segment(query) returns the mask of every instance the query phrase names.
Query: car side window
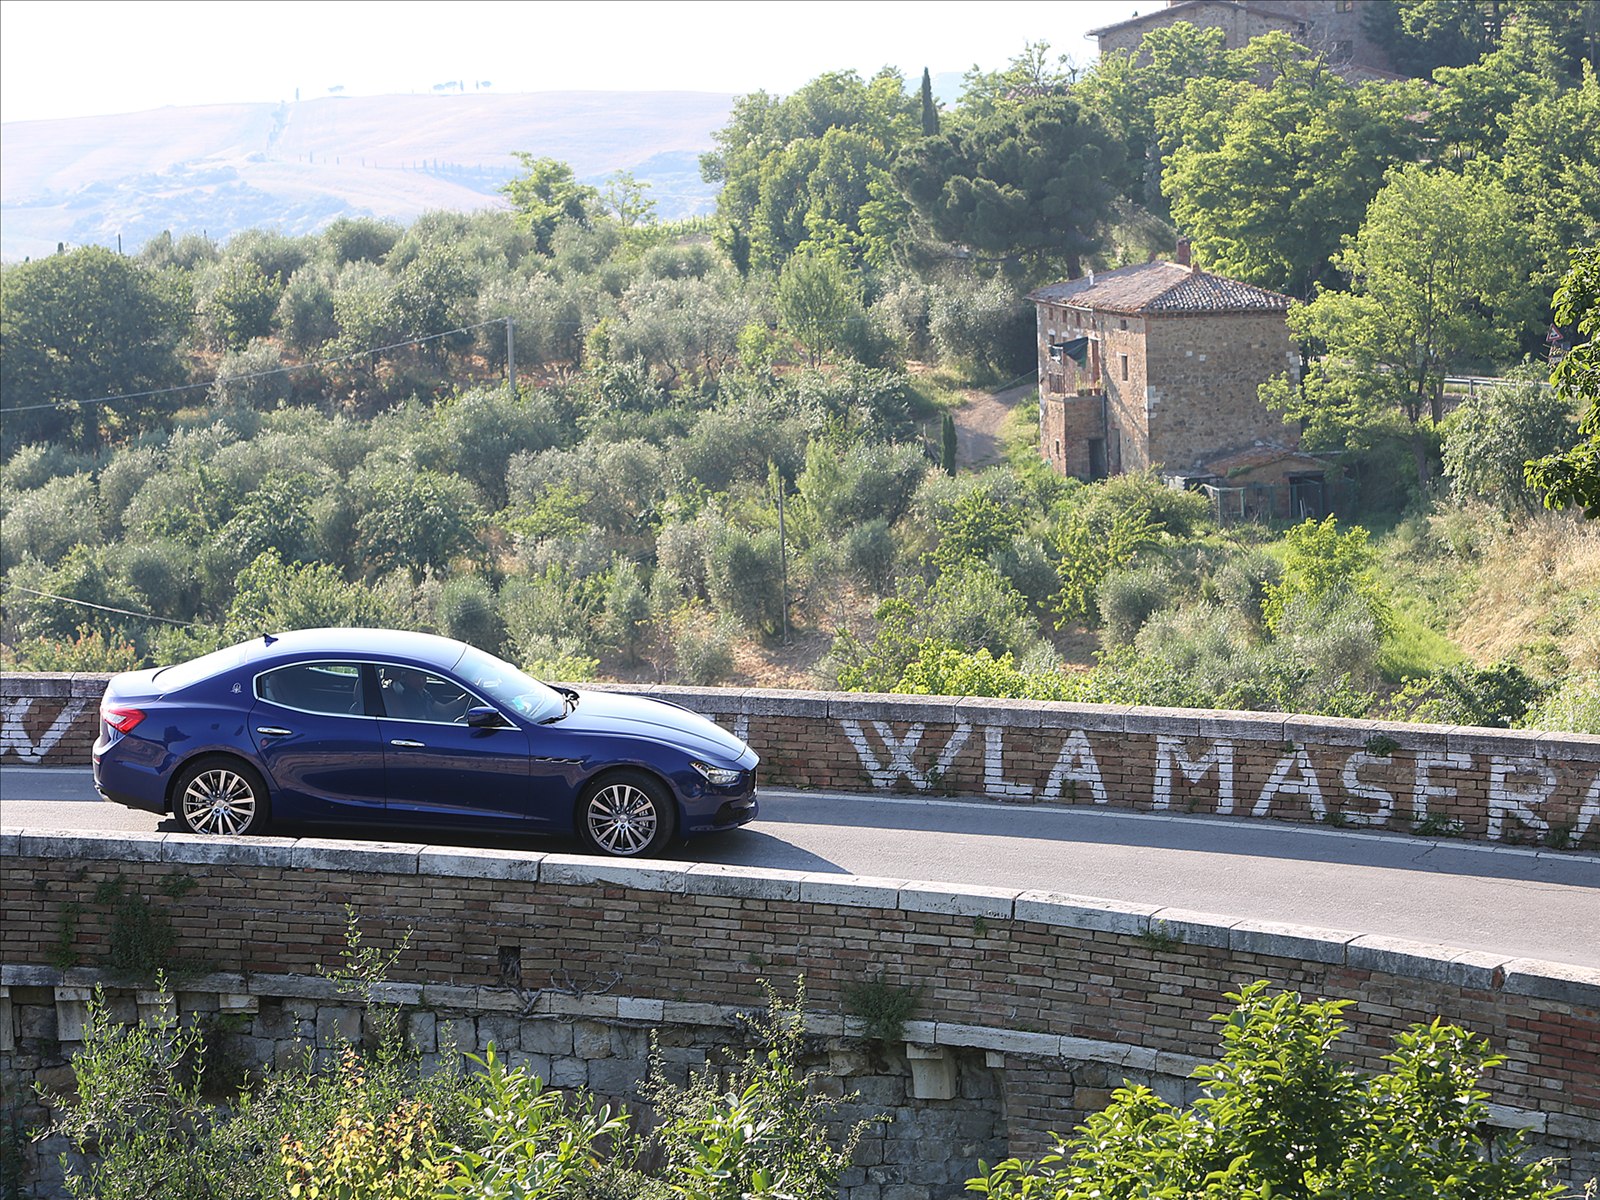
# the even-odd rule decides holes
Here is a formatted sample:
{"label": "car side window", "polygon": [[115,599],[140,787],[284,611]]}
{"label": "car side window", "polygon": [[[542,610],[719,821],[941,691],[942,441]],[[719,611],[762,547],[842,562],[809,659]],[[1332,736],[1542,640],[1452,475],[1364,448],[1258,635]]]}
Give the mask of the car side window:
{"label": "car side window", "polygon": [[288,708],[328,715],[360,715],[363,711],[360,666],[350,662],[316,662],[289,665],[263,674],[257,680],[257,694],[262,699]]}
{"label": "car side window", "polygon": [[385,715],[396,719],[440,723],[463,723],[468,709],[483,702],[465,690],[459,682],[419,668],[386,664],[379,664],[376,668]]}

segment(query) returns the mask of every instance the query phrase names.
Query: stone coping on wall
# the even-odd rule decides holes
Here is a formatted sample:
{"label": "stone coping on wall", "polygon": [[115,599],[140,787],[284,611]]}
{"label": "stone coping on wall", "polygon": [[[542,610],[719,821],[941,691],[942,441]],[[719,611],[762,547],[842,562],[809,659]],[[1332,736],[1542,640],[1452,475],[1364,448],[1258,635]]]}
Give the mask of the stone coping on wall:
{"label": "stone coping on wall", "polygon": [[1600,969],[1382,936],[1045,891],[660,860],[640,864],[572,854],[492,850],[404,843],[278,838],[227,839],[177,833],[71,834],[23,830],[0,831],[0,861],[24,856],[56,860],[99,859],[186,865],[237,865],[342,871],[357,874],[512,880],[570,886],[622,887],[635,891],[811,903],[1028,922],[1060,928],[1173,940],[1245,953],[1276,956],[1492,992],[1531,997],[1600,1010]]}

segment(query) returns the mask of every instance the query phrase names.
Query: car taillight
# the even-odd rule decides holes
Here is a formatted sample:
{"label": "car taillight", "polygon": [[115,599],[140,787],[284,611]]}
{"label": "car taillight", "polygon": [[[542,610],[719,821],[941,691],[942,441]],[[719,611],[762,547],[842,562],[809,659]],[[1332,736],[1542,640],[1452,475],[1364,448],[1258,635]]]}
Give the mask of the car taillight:
{"label": "car taillight", "polygon": [[145,713],[135,708],[108,704],[103,702],[101,708],[101,717],[106,724],[124,734],[128,733],[145,718]]}

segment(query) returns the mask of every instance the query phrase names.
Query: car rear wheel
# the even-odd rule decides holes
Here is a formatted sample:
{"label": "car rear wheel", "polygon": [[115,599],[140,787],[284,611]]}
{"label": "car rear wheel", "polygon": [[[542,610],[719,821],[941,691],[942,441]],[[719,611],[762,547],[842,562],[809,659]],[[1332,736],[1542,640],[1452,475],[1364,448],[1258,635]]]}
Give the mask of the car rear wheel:
{"label": "car rear wheel", "polygon": [[628,771],[609,774],[589,787],[580,801],[577,826],[580,839],[589,849],[599,854],[618,857],[641,857],[659,853],[672,839],[675,827],[675,810],[663,786],[656,780],[640,772]]}
{"label": "car rear wheel", "polygon": [[242,836],[261,832],[268,820],[268,794],[264,781],[254,769],[239,760],[223,757],[212,757],[199,760],[183,770],[174,789],[174,814],[186,830],[198,834],[224,836]]}

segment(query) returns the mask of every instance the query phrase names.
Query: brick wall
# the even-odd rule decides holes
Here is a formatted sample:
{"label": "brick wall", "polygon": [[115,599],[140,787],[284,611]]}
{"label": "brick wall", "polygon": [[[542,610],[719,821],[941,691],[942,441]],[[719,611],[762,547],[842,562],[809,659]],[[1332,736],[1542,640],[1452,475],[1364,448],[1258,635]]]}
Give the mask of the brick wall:
{"label": "brick wall", "polygon": [[[803,974],[815,1032],[850,1048],[845,989],[872,977],[925,989],[901,1054],[917,1091],[917,1065],[976,1050],[996,1078],[955,1093],[1002,1111],[1009,1150],[1033,1153],[1125,1077],[1181,1080],[1218,1045],[1212,1014],[1228,1007],[1224,994],[1256,978],[1309,995],[1352,1000],[1347,1057],[1376,1070],[1397,1031],[1438,1017],[1487,1034],[1507,1060],[1487,1081],[1500,1123],[1526,1126],[1575,1160],[1574,1174],[1600,1167],[1600,972],[1404,942],[1049,894],[700,864],[621,864],[568,855],[282,839],[218,840],[176,835],[71,836],[0,833],[0,905],[7,914],[5,967],[0,972],[0,1056],[19,1053],[15,1007],[53,986],[57,1011],[97,978],[113,929],[95,888],[111,879],[147,898],[179,934],[177,954],[232,981],[217,990],[245,995],[289,995],[339,960],[347,904],[360,915],[365,945],[394,949],[409,930],[410,946],[391,974],[397,997],[417,1008],[683,1025],[718,1025],[763,1002],[759,978],[785,984]],[[67,947],[81,967],[44,967],[62,952],[63,914],[73,905],[79,914]],[[507,956],[519,966],[519,989],[506,984]],[[931,1104],[954,1098],[934,1080]],[[524,1035],[501,1025],[503,1045]]]}
{"label": "brick wall", "polygon": [[[764,783],[845,790],[866,789],[978,796],[1009,803],[1098,804],[1136,810],[1223,814],[1566,848],[1600,848],[1600,737],[1349,720],[1280,714],[1099,706],[1026,701],[656,686],[636,689],[708,715],[747,740],[761,756]],[[0,709],[4,714],[3,762],[87,763],[105,676],[6,675],[0,678]]]}

